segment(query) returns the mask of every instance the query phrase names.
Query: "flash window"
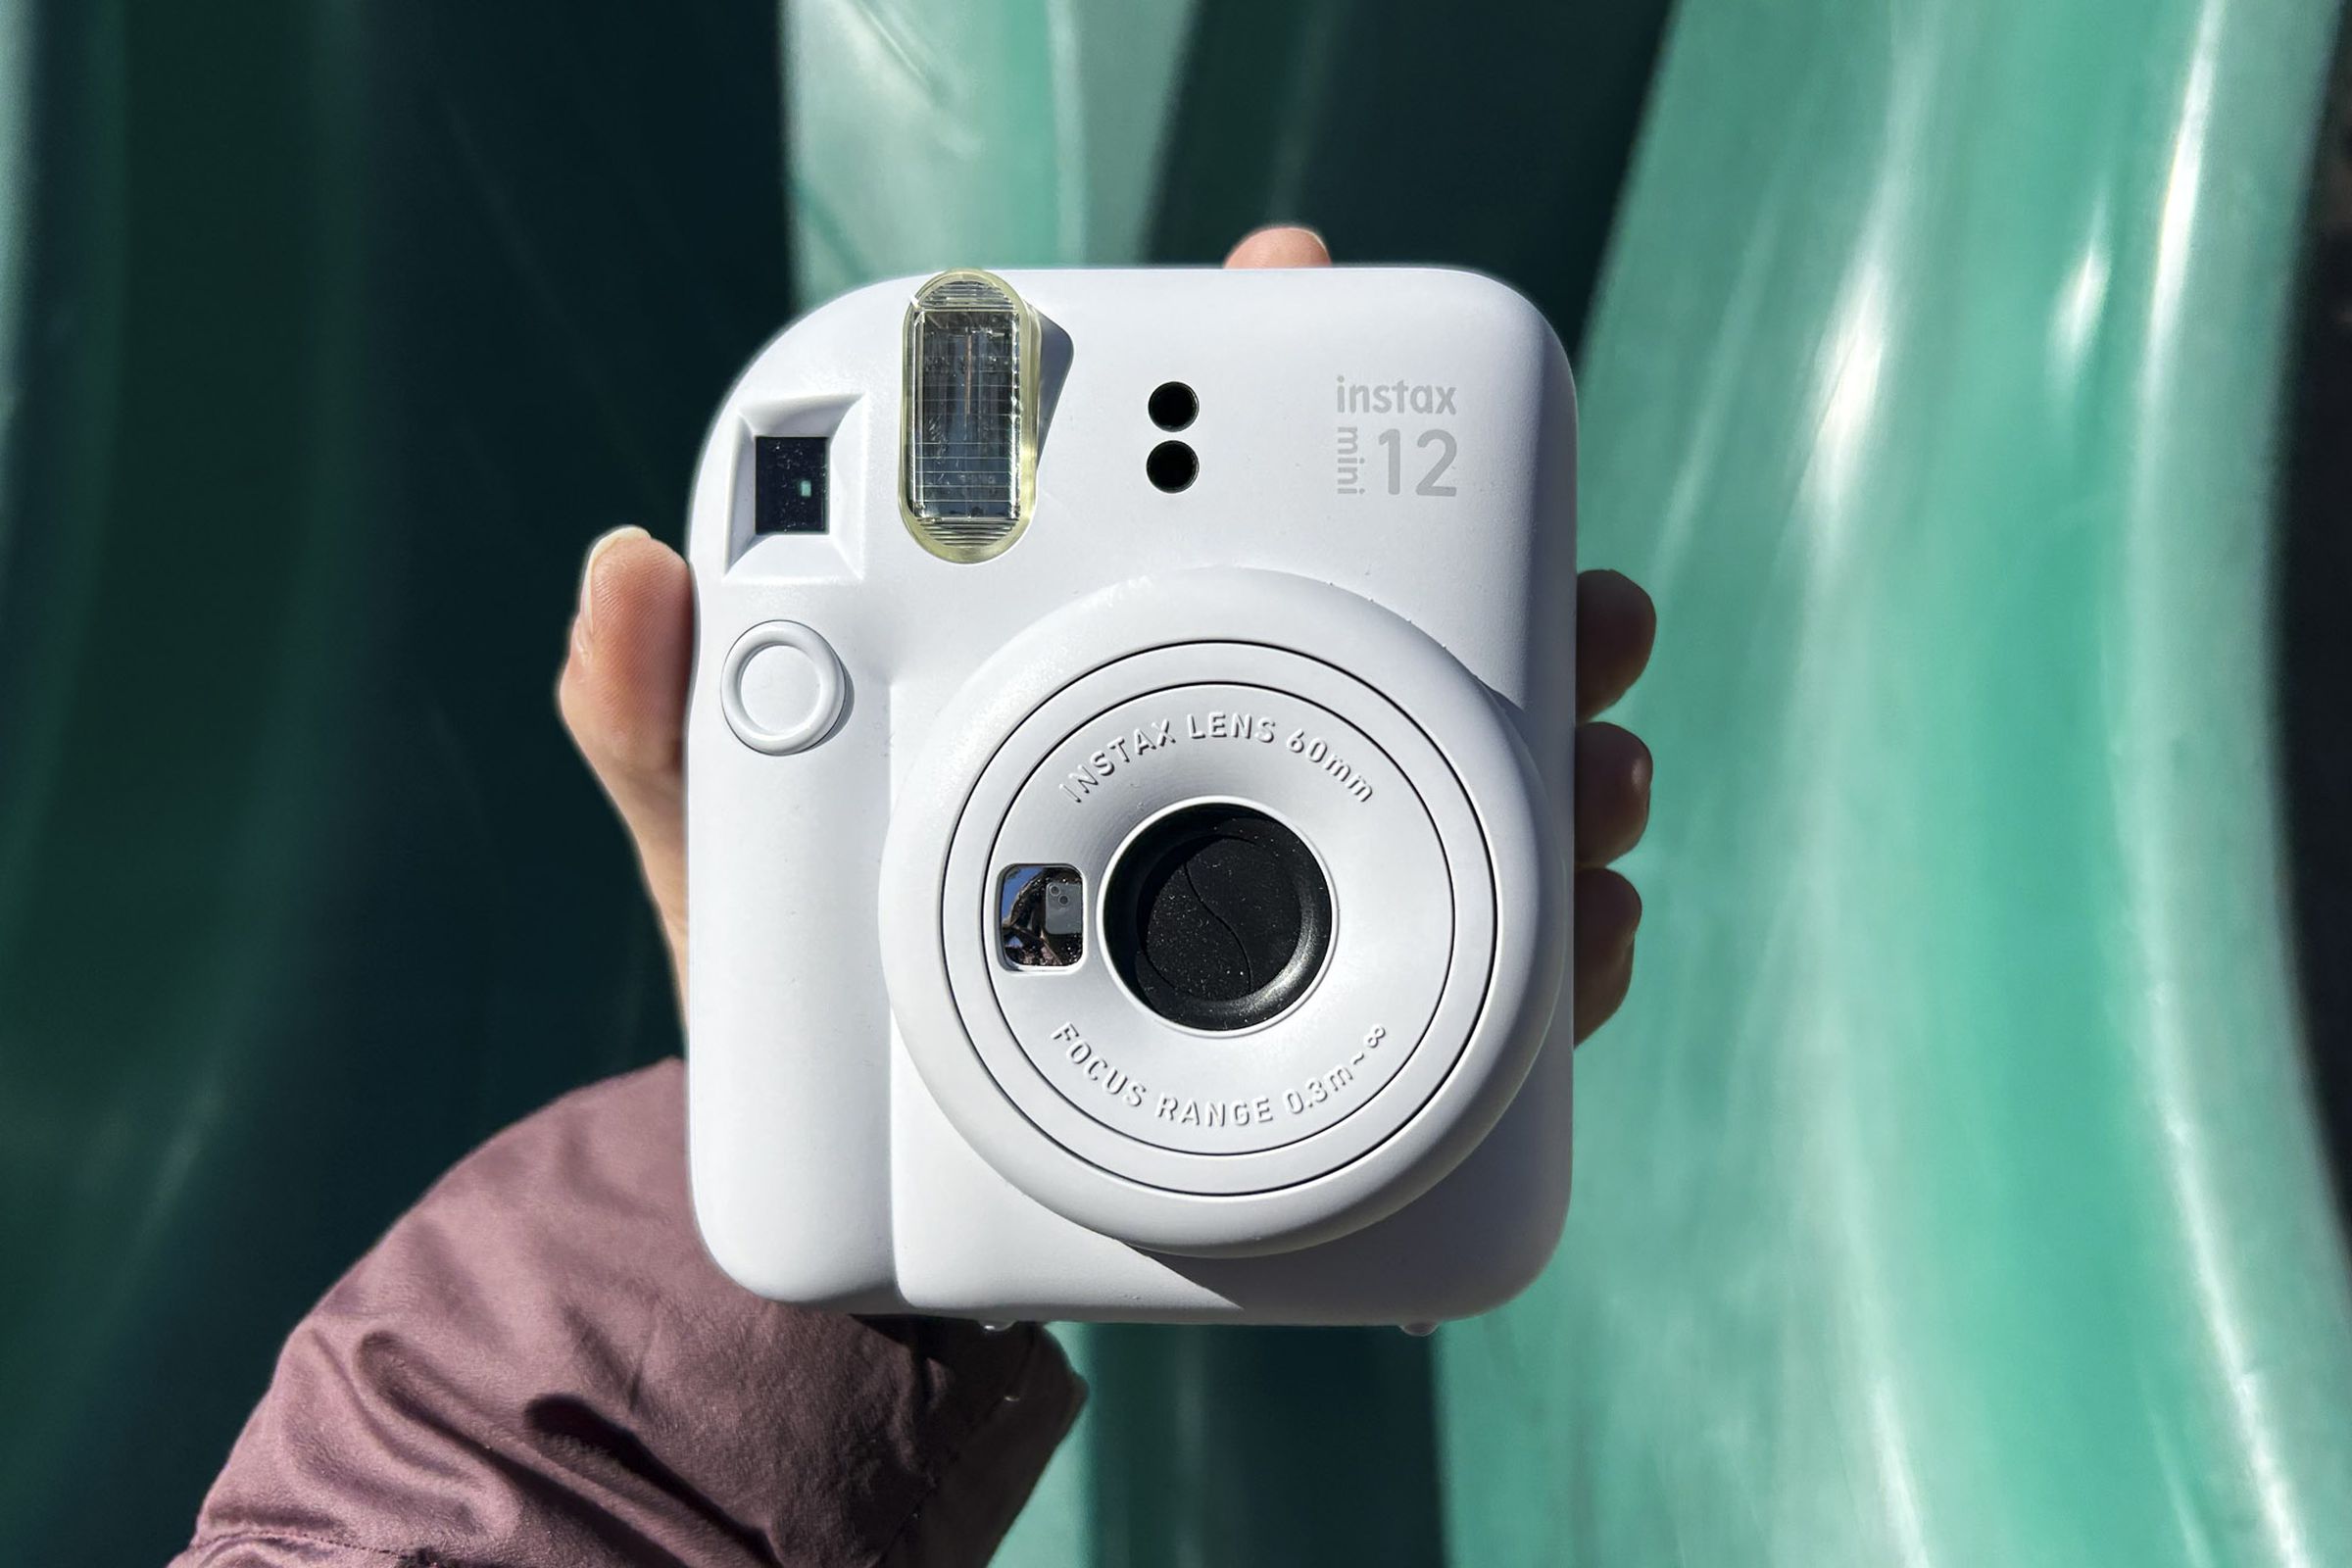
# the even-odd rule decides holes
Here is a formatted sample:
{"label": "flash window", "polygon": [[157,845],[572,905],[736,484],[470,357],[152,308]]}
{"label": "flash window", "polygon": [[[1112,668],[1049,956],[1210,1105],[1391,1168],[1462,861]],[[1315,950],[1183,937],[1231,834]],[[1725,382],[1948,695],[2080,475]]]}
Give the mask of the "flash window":
{"label": "flash window", "polygon": [[942,559],[967,564],[989,560],[1008,549],[1026,525],[1033,506],[1038,443],[1039,318],[1004,280],[984,271],[966,270],[942,273],[918,289],[906,318],[901,500],[903,515],[917,542]]}

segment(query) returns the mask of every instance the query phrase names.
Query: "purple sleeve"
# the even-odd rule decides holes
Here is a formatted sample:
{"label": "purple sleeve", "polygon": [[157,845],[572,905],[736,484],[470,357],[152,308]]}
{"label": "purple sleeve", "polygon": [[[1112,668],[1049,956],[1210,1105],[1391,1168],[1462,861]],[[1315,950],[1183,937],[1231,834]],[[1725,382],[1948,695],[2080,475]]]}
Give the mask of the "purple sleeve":
{"label": "purple sleeve", "polygon": [[1075,1415],[1084,1392],[1051,1338],[1031,1325],[996,1335],[954,1320],[850,1318],[769,1303],[732,1285],[707,1257],[692,1227],[685,1188],[681,1066],[673,1060],[577,1092],[498,1136],[454,1168],[302,1321],[202,1509],[195,1538],[173,1568],[593,1568],[978,1564],[986,1561]]}

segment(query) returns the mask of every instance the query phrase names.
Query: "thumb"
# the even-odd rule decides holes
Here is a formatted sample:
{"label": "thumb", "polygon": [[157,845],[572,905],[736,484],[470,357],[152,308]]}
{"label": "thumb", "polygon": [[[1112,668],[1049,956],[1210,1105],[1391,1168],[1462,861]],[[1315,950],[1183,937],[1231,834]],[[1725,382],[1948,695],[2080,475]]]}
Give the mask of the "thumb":
{"label": "thumb", "polygon": [[689,569],[675,552],[633,525],[605,534],[592,545],[583,569],[580,598],[557,697],[565,725],[634,840],[647,889],[669,944],[682,994],[686,912],[681,739],[693,636],[693,606]]}

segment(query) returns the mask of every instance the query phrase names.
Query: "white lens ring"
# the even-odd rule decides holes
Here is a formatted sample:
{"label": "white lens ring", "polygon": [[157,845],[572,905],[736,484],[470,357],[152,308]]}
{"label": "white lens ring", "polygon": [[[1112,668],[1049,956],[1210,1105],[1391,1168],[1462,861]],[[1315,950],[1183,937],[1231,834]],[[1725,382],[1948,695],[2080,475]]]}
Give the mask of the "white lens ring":
{"label": "white lens ring", "polygon": [[[998,835],[990,880],[1007,865],[1050,859],[1077,867],[1091,888],[1099,933],[1109,875],[1139,832],[1170,812],[1217,800],[1266,813],[1298,835],[1316,855],[1334,902],[1334,930],[1314,988],[1280,1016],[1246,1030],[1219,1033],[1186,1027],[1149,1010],[1119,976],[1104,940],[1093,942],[1087,961],[1067,969],[989,970],[998,1010],[1032,1064],[1074,1108],[1128,1138],[1180,1152],[1229,1154],[1271,1149],[1319,1134],[1368,1104],[1409,1059],[1434,1014],[1454,955],[1453,884],[1436,826],[1409,778],[1363,731],[1324,707],[1271,687],[1198,683],[1141,694],[1075,727],[1016,789]],[[1113,766],[1099,785],[1090,783],[1089,754]]]}
{"label": "white lens ring", "polygon": [[[1098,670],[1058,692],[1017,728],[983,771],[962,812],[950,849],[940,914],[948,972],[962,1026],[1000,1090],[1054,1144],[1111,1174],[1173,1193],[1215,1196],[1259,1193],[1315,1180],[1363,1155],[1410,1119],[1449,1070],[1482,1005],[1494,933],[1494,883],[1477,818],[1444,759],[1410,720],[1369,687],[1320,661],[1253,644],[1193,644],[1142,654]],[[1436,1007],[1416,1038],[1446,1039],[1455,1050],[1407,1053],[1401,1065],[1346,1114],[1305,1136],[1265,1148],[1205,1152],[1165,1148],[1115,1130],[1074,1104],[1041,1070],[999,1005],[984,942],[973,941],[997,840],[993,828],[1008,819],[1018,794],[1059,738],[1123,702],[1157,691],[1208,685],[1244,685],[1283,692],[1349,720],[1395,764],[1438,830],[1454,910],[1453,949]]]}
{"label": "white lens ring", "polygon": [[[943,706],[922,708],[924,743],[893,771],[897,787],[878,875],[879,953],[898,1028],[894,1047],[913,1075],[893,1088],[899,1138],[927,1139],[951,1128],[1005,1182],[1050,1210],[1106,1238],[1164,1253],[1242,1257],[1283,1251],[1342,1237],[1409,1204],[1476,1149],[1520,1089],[1564,993],[1571,934],[1565,870],[1549,829],[1556,809],[1506,711],[1458,659],[1409,622],[1338,586],[1275,570],[1217,566],[1108,586],[1036,620],[1002,646]],[[1077,1113],[1029,1062],[996,1011],[973,917],[995,834],[967,823],[997,820],[1035,760],[1006,759],[1007,738],[1078,686],[1116,667],[1122,683],[1070,708],[1054,737],[1139,690],[1204,680],[1275,685],[1343,713],[1379,738],[1433,805],[1447,795],[1446,840],[1474,847],[1486,936],[1485,984],[1449,987],[1429,1035],[1464,1042],[1453,1055],[1423,1050],[1369,1108],[1317,1137],[1260,1154],[1184,1155],[1147,1147]],[[1354,710],[1367,693],[1400,738]],[[1249,1174],[1226,1190],[1203,1184],[1217,1170]]]}

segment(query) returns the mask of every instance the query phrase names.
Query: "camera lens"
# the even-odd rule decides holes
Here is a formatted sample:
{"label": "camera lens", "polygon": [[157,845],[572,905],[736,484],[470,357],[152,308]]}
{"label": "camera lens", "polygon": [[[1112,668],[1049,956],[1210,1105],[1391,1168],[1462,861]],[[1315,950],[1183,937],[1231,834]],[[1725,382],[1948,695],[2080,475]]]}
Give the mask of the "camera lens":
{"label": "camera lens", "polygon": [[1333,925],[1330,891],[1314,855],[1296,834],[1266,813],[1221,802],[1185,808],[1155,821],[1133,841],[1110,871],[1106,889],[1104,931],[1107,953],[1134,995],[1158,1015],[1188,1027],[1218,1032],[1247,1028],[1278,1015],[1306,992],[1325,961]]}

